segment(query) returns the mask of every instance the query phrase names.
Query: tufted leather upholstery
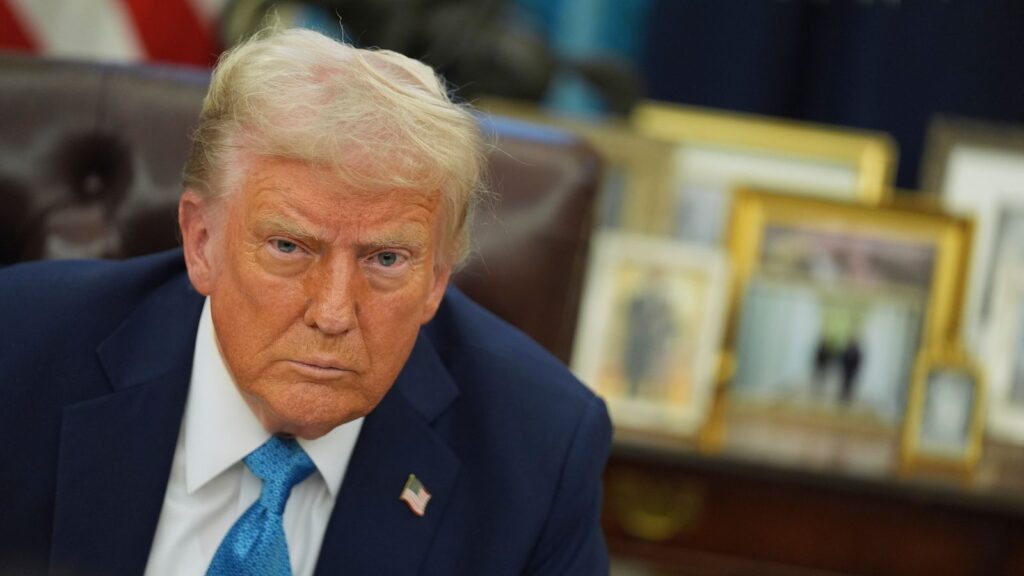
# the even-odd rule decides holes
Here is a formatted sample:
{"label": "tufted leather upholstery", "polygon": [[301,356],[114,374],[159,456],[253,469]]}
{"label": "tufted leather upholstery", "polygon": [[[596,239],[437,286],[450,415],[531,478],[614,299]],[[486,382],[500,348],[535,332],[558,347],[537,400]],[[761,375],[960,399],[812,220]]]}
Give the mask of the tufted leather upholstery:
{"label": "tufted leather upholstery", "polygon": [[[182,167],[209,77],[206,70],[57,62],[12,56],[0,57],[0,266],[40,258],[127,257],[168,249],[177,245],[176,214]],[[567,362],[571,350],[600,168],[597,156],[579,141],[550,129],[499,118],[484,120],[484,127],[495,134],[498,148],[490,157],[490,179],[499,199],[492,210],[482,206],[475,219],[476,253],[454,280],[471,297],[514,324]]]}

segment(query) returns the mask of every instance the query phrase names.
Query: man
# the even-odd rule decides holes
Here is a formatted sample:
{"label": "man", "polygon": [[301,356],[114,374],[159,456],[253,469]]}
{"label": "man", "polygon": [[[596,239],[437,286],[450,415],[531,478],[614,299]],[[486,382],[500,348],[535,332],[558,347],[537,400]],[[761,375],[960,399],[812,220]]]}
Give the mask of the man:
{"label": "man", "polygon": [[600,478],[611,436],[605,406],[539,347],[447,286],[451,272],[468,250],[467,228],[483,165],[481,141],[472,114],[450,102],[431,69],[394,53],[357,50],[308,31],[290,31],[256,38],[223,57],[212,79],[186,171],[178,215],[184,250],[122,262],[43,263],[13,267],[0,273],[0,463],[0,565],[10,569],[107,574],[596,574],[608,572],[600,526]]}

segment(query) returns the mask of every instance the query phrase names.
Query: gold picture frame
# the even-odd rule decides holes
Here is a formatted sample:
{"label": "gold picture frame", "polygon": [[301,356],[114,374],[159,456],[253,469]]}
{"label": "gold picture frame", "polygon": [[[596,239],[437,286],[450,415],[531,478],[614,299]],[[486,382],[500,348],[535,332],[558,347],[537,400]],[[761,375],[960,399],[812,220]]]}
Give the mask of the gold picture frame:
{"label": "gold picture frame", "polygon": [[980,368],[959,348],[925,348],[920,354],[916,362],[907,413],[902,431],[900,450],[902,471],[910,471],[920,468],[944,469],[967,472],[972,472],[981,456],[986,408],[986,385]]}
{"label": "gold picture frame", "polygon": [[969,253],[973,229],[972,220],[939,212],[910,210],[892,205],[878,207],[751,188],[736,190],[728,243],[734,269],[725,353],[734,367],[730,387],[733,402],[835,414],[875,427],[895,428],[904,414],[914,359],[922,346],[956,343],[963,297],[962,275]]}
{"label": "gold picture frame", "polygon": [[596,150],[605,160],[603,184],[598,200],[596,224],[598,228],[625,230],[640,233],[655,233],[659,231],[657,223],[663,214],[670,209],[671,162],[673,145],[642,135],[624,120],[611,118],[601,121],[555,115],[529,103],[497,98],[486,98],[473,102],[478,108],[488,113],[555,127],[576,135]]}
{"label": "gold picture frame", "polygon": [[823,125],[665,103],[648,101],[637,107],[630,121],[640,133],[673,144],[674,150],[672,174],[671,209],[662,211],[654,226],[661,232],[712,243],[723,240],[729,211],[728,193],[741,185],[784,190],[790,193],[879,205],[891,196],[897,155],[895,142],[885,133]]}
{"label": "gold picture frame", "polygon": [[572,359],[573,372],[607,401],[615,429],[666,438],[695,438],[711,410],[726,310],[729,269],[727,258],[721,250],[685,244],[677,240],[619,231],[604,231],[595,235]]}

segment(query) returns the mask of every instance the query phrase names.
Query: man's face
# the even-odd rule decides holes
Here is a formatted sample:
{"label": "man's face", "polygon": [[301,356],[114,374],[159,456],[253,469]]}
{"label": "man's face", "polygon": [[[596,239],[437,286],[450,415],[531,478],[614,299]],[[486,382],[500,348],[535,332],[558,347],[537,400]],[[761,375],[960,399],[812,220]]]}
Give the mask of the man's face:
{"label": "man's face", "polygon": [[394,382],[413,346],[420,326],[435,315],[451,269],[438,261],[442,218],[439,194],[398,191],[371,196],[347,189],[330,171],[293,160],[256,157],[249,165],[240,191],[212,205],[189,192],[183,195],[179,213],[190,277],[198,291],[208,295],[221,352],[243,396],[268,431],[315,439],[341,424],[371,412]]}

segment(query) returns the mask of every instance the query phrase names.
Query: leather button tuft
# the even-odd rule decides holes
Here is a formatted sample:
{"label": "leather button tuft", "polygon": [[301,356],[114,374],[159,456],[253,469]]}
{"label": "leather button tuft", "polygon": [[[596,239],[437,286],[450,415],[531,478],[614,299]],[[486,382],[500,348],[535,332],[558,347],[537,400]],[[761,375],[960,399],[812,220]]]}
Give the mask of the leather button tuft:
{"label": "leather button tuft", "polygon": [[85,196],[90,197],[95,197],[101,194],[104,187],[104,182],[102,177],[97,174],[89,174],[85,176],[82,184],[81,189]]}
{"label": "leather button tuft", "polygon": [[70,187],[66,198],[74,202],[100,202],[108,213],[114,213],[126,197],[132,180],[131,159],[127,143],[112,134],[98,133],[90,133],[67,137],[57,148],[53,164],[60,172],[60,180]]}

